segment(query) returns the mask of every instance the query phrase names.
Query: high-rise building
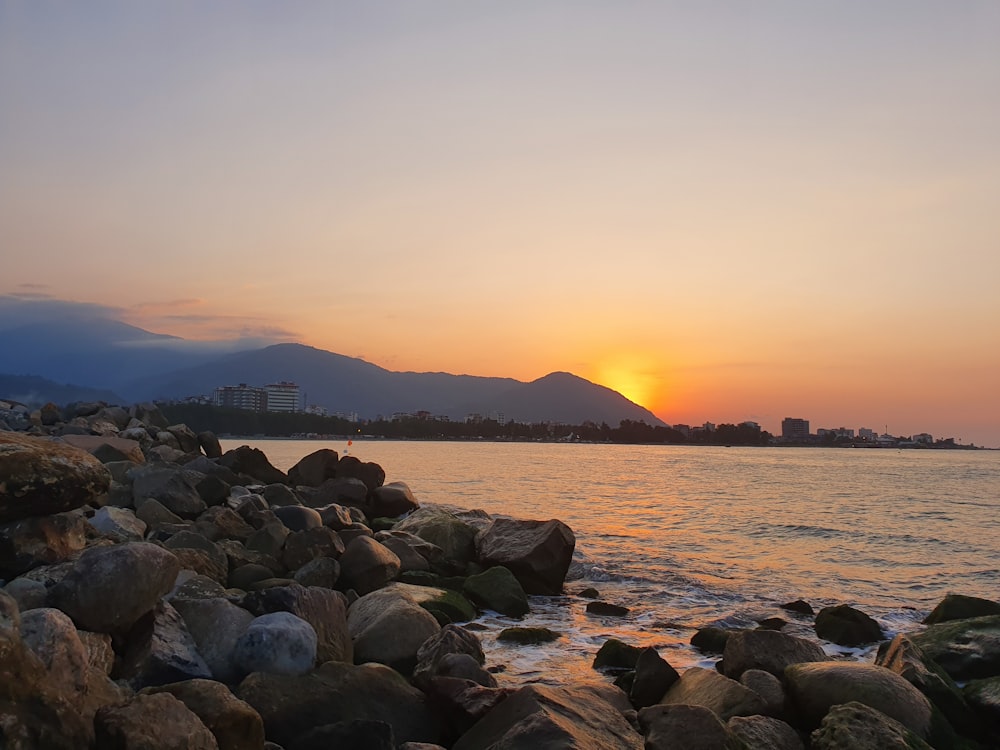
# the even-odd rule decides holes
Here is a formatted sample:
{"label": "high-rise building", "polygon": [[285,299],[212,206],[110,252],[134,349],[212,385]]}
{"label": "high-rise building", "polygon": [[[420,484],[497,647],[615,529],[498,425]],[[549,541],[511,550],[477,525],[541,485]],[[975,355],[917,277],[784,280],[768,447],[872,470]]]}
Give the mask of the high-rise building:
{"label": "high-rise building", "polygon": [[781,426],[782,428],[782,438],[787,439],[799,440],[808,438],[810,434],[810,428],[809,421],[804,419],[787,417],[782,420]]}
{"label": "high-rise building", "polygon": [[300,387],[293,382],[281,381],[277,383],[265,385],[264,389],[267,395],[266,410],[270,412],[300,412]]}
{"label": "high-rise building", "polygon": [[265,411],[268,404],[268,395],[265,389],[259,388],[242,383],[237,386],[222,386],[213,390],[213,401],[216,406],[256,411]]}

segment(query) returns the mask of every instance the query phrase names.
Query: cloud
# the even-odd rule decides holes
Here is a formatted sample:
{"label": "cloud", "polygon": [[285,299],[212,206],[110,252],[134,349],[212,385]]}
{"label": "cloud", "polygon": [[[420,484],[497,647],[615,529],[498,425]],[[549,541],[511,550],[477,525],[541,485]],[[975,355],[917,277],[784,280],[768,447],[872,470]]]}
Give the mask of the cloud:
{"label": "cloud", "polygon": [[0,294],[0,329],[9,329],[37,323],[56,322],[70,318],[76,318],[121,320],[122,308],[107,305],[55,299],[38,293],[15,293]]}

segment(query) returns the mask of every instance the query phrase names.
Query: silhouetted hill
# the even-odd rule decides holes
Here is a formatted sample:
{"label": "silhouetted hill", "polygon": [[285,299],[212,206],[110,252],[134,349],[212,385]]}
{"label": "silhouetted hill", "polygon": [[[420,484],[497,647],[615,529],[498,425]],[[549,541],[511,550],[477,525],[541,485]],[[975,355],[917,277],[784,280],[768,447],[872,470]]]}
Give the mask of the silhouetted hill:
{"label": "silhouetted hill", "polygon": [[38,376],[6,375],[0,374],[0,398],[16,401],[32,407],[43,405],[50,402],[60,405],[80,401],[102,401],[112,404],[122,404],[126,403],[122,398],[112,391],[67,384],[60,384]]}

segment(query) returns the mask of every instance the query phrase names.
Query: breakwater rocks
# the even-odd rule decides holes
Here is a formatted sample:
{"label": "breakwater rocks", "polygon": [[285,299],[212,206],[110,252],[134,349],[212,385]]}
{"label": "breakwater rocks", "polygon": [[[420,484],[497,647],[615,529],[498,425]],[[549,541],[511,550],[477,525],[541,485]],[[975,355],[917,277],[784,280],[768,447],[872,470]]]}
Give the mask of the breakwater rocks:
{"label": "breakwater rocks", "polygon": [[[37,412],[0,401],[0,746],[8,748],[197,748],[310,750],[314,748],[642,748],[968,748],[1000,746],[1000,603],[951,595],[929,616],[926,630],[884,641],[873,664],[831,660],[816,643],[780,632],[781,622],[766,622],[759,630],[700,631],[695,642],[721,656],[716,669],[693,667],[679,674],[652,648],[640,649],[610,638],[595,655],[594,666],[609,675],[605,685],[499,687],[474,627],[462,627],[487,608],[516,618],[530,612],[532,594],[561,594],[576,540],[564,523],[493,518],[480,511],[420,504],[404,482],[387,482],[382,467],[324,449],[309,454],[285,474],[248,446],[223,453],[214,436],[165,423],[155,406],[51,405]],[[814,615],[806,602],[789,603],[790,617],[811,618],[820,637],[843,645],[883,641],[879,625],[851,607],[830,607]],[[559,634],[538,628],[504,632],[504,640],[559,649]]]}

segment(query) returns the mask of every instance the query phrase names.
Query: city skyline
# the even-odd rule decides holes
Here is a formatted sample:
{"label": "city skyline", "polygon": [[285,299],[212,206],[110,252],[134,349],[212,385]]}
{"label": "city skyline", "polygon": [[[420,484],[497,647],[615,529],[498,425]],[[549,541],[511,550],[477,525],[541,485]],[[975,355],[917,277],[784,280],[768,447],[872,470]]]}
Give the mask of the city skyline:
{"label": "city skyline", "polygon": [[5,261],[0,297],[88,304],[146,330],[197,340],[297,341],[396,369],[532,379],[564,370],[615,389],[671,424],[703,421],[779,423],[786,414],[810,414],[817,424],[890,424],[904,435],[924,431],[999,446],[1000,298],[1000,225],[993,219],[1000,181],[1000,75],[1000,5],[982,0],[948,6],[923,0],[851,5],[770,0],[764,3],[434,3],[144,4],[100,0],[84,5],[2,4],[0,11],[0,239]]}

